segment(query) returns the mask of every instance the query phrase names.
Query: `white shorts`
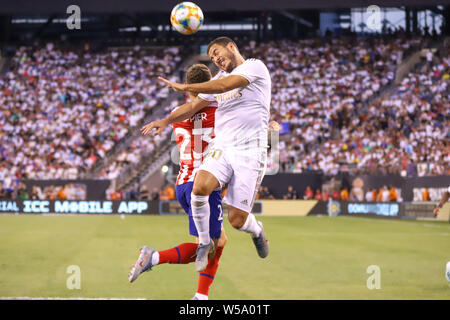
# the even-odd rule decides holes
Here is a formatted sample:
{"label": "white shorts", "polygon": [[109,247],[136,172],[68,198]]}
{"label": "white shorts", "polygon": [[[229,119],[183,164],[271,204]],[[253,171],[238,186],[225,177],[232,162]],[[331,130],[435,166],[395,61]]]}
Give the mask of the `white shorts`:
{"label": "white shorts", "polygon": [[256,196],[258,190],[260,186],[265,173],[267,162],[267,149],[254,150],[250,153],[237,150],[231,148],[223,149],[218,146],[213,146],[210,150],[207,156],[199,168],[199,170],[204,170],[214,175],[219,182],[222,189],[227,183],[228,185],[226,194],[223,200],[224,203],[250,213],[252,209]]}

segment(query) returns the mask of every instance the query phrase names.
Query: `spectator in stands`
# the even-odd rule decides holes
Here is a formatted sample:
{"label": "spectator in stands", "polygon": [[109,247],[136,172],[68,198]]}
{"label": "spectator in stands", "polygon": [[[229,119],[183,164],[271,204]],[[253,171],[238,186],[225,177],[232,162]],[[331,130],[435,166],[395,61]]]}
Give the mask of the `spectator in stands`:
{"label": "spectator in stands", "polygon": [[71,183],[67,185],[66,184],[65,189],[66,199],[69,200],[75,200],[76,198],[76,191],[74,186],[75,185]]}
{"label": "spectator in stands", "polygon": [[[287,193],[283,196],[283,199],[296,200],[298,199],[298,195],[296,190],[295,190],[291,184],[290,186],[289,184]],[[311,199],[313,198],[311,195]]]}
{"label": "spectator in stands", "polygon": [[382,202],[389,202],[389,188],[388,190],[387,186],[382,186],[384,187],[381,187],[378,193],[377,201]]}
{"label": "spectator in stands", "polygon": [[331,194],[331,196],[332,200],[337,201],[341,200],[340,199],[340,194],[339,190],[335,189],[334,189]]}
{"label": "spectator in stands", "polygon": [[160,198],[160,194],[158,188],[154,187],[156,188],[153,188],[153,190],[151,194],[151,200],[159,200]]}
{"label": "spectator in stands", "polygon": [[168,199],[166,200],[175,200],[176,198],[175,188],[171,185],[170,184],[166,186],[167,197]]}
{"label": "spectator in stands", "polygon": [[168,191],[167,193],[167,188],[165,187],[160,191],[159,198],[161,201],[165,201],[169,200]]}
{"label": "spectator in stands", "polygon": [[383,194],[385,190],[385,187],[383,186],[378,190],[377,197],[376,201],[379,202],[383,202]]}
{"label": "spectator in stands", "polygon": [[29,195],[25,184],[24,183],[20,183],[18,191],[18,196],[20,200],[27,200],[29,199]]}
{"label": "spectator in stands", "polygon": [[64,186],[60,186],[59,188],[58,186],[58,199],[61,200],[66,200],[67,198],[65,190],[65,187]]}
{"label": "spectator in stands", "polygon": [[0,199],[6,199],[7,197],[7,193],[5,189],[3,187],[1,181],[0,183]]}
{"label": "spectator in stands", "polygon": [[370,201],[375,202],[377,202],[378,201],[378,197],[379,193],[378,194],[377,188],[373,188],[372,191],[372,200]]}
{"label": "spectator in stands", "polygon": [[422,201],[431,201],[431,200],[428,188],[427,189],[426,187],[422,193]]}
{"label": "spectator in stands", "polygon": [[388,194],[389,201],[394,202],[396,202],[398,200],[398,196],[396,188],[392,185],[390,185],[389,188],[389,196]]}
{"label": "spectator in stands", "polygon": [[368,189],[365,195],[365,201],[368,202],[372,202],[372,190]]}
{"label": "spectator in stands", "polygon": [[125,200],[137,200],[137,191],[134,186],[131,186],[127,188],[125,192]]}
{"label": "spectator in stands", "polygon": [[[85,200],[87,195],[86,192],[86,187],[87,186],[78,184],[79,185],[75,186],[75,199],[78,200]],[[122,196],[121,194],[121,198],[122,200]]]}
{"label": "spectator in stands", "polygon": [[105,192],[106,199],[109,200],[113,200],[114,195],[115,191],[112,184],[110,184]]}
{"label": "spectator in stands", "polygon": [[260,186],[258,190],[258,196],[260,200],[271,200],[275,199],[275,198],[268,187],[266,186]]}
{"label": "spectator in stands", "polygon": [[322,201],[322,191],[321,193],[320,189],[317,189],[315,194],[314,197],[315,200]]}
{"label": "spectator in stands", "polygon": [[122,192],[117,190],[118,191],[113,191],[111,194],[111,200],[122,200],[123,198],[123,194]]}
{"label": "spectator in stands", "polygon": [[31,189],[31,197],[30,195],[31,200],[40,200],[38,189],[38,187],[37,186],[33,186]]}
{"label": "spectator in stands", "polygon": [[322,201],[329,201],[329,200],[331,197],[331,195],[329,194],[330,193],[324,190],[322,193]]}
{"label": "spectator in stands", "polygon": [[143,200],[149,200],[149,196],[150,197],[148,189],[146,185],[142,185],[140,189],[140,199]]}
{"label": "spectator in stands", "polygon": [[314,196],[314,193],[311,187],[308,185],[305,190],[303,199],[308,200],[312,200]]}
{"label": "spectator in stands", "polygon": [[346,188],[342,188],[340,194],[340,200],[343,201],[347,201],[349,200],[349,196],[348,189]]}

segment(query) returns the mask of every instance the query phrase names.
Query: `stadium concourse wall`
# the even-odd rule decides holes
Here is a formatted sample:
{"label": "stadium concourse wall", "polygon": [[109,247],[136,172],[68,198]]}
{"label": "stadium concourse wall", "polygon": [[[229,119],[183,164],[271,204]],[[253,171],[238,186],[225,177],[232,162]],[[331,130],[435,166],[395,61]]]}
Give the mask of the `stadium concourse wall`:
{"label": "stadium concourse wall", "polygon": [[47,187],[54,186],[62,186],[73,185],[84,190],[85,195],[84,199],[89,200],[97,200],[106,198],[106,191],[111,184],[111,180],[64,180],[23,180],[23,182],[26,186],[27,191],[31,196],[34,186],[39,187],[43,192]]}
{"label": "stadium concourse wall", "polygon": [[[400,190],[402,201],[418,201],[424,189],[427,188],[433,202],[440,199],[443,193],[450,184],[450,175],[440,176],[414,177],[403,177],[399,175],[351,175],[347,173],[340,173],[335,178],[340,181],[341,187],[347,187],[350,191],[354,181],[358,179],[361,184],[360,186],[365,192],[374,188],[378,189],[382,187],[391,185]],[[279,173],[275,175],[266,175],[262,182],[262,186],[267,186],[276,199],[283,199],[283,195],[287,193],[288,186],[292,186],[301,199],[308,185],[314,191],[321,188],[327,180],[323,173],[317,172],[307,172],[305,173]],[[111,180],[23,180],[29,194],[31,194],[34,186],[38,187],[43,191],[50,186],[61,186],[72,185],[79,189],[83,189],[85,193],[83,200],[99,200],[106,199],[106,191],[111,184]]]}
{"label": "stadium concourse wall", "polygon": [[[371,190],[375,188],[378,190],[382,187],[388,187],[391,185],[399,191],[403,201],[414,202],[421,200],[422,192],[427,188],[432,201],[437,201],[441,198],[443,193],[450,184],[450,175],[434,176],[408,177],[404,177],[400,175],[350,175],[349,173],[341,172],[335,177],[340,183],[341,187],[346,187],[349,191],[353,186],[354,181],[358,179],[360,186],[364,191]],[[284,194],[286,194],[288,186],[291,185],[297,192],[301,199],[308,185],[314,190],[321,189],[327,178],[321,173],[309,172],[307,173],[281,173],[274,175],[266,175],[261,184],[269,188],[275,198],[282,199]]]}

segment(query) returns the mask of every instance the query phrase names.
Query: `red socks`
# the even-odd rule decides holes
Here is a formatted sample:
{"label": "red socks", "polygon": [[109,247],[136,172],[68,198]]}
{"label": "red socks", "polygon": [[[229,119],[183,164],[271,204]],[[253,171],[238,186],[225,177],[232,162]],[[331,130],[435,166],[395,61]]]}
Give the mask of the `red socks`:
{"label": "red socks", "polygon": [[167,263],[180,264],[185,264],[190,263],[195,261],[196,255],[196,251],[198,244],[194,243],[184,243],[172,248],[167,250],[159,251],[159,264]]}
{"label": "red socks", "polygon": [[210,287],[213,281],[218,268],[218,263],[222,253],[224,247],[217,247],[215,255],[212,259],[208,261],[208,264],[204,271],[199,274],[199,278],[197,292],[198,293],[208,296],[209,290]]}
{"label": "red socks", "polygon": [[[198,244],[194,243],[184,243],[172,248],[167,250],[159,251],[159,264],[167,263],[176,264],[185,264],[190,263],[195,261],[196,257],[196,251]],[[224,247],[217,247],[215,255],[212,259],[208,261],[208,264],[204,271],[199,274],[197,293],[208,296],[209,289],[214,280],[214,278],[218,268],[218,263],[223,251]]]}

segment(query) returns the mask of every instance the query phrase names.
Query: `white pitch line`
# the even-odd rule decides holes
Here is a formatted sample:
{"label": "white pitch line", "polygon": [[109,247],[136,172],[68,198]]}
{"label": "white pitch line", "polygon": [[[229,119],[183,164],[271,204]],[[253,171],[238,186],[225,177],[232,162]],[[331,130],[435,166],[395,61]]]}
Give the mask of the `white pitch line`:
{"label": "white pitch line", "polygon": [[25,297],[0,297],[0,300],[148,300],[145,298],[95,298],[75,297]]}

